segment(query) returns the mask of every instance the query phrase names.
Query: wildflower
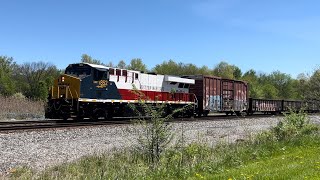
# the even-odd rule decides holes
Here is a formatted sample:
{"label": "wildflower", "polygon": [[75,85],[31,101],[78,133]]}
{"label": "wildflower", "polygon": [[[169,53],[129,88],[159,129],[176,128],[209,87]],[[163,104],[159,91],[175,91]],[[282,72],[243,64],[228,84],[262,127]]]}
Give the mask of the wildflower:
{"label": "wildflower", "polygon": [[228,180],[232,180],[232,178],[228,178]]}
{"label": "wildflower", "polygon": [[197,177],[201,179],[204,179],[204,177],[200,174],[197,173],[195,174],[196,176]]}

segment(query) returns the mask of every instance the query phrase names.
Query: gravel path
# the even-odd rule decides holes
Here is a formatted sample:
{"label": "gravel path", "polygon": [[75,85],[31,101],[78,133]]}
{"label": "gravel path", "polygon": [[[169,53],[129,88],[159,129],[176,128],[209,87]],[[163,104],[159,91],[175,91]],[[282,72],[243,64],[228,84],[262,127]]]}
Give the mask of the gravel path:
{"label": "gravel path", "polygon": [[[137,141],[141,127],[130,125],[114,125],[110,126],[81,128],[66,129],[39,131],[33,131],[16,133],[0,134],[0,175],[6,174],[13,168],[21,166],[26,166],[31,167],[36,170],[41,170],[65,162],[71,162],[83,156],[102,153],[124,148],[134,145]],[[277,124],[279,117],[274,118],[261,118],[253,119],[202,121],[194,122],[173,123],[173,130],[178,138],[183,130],[187,143],[198,141],[206,142],[212,146],[221,141],[232,142],[243,138],[250,134],[259,132]],[[320,124],[320,116],[310,116],[312,122]]]}

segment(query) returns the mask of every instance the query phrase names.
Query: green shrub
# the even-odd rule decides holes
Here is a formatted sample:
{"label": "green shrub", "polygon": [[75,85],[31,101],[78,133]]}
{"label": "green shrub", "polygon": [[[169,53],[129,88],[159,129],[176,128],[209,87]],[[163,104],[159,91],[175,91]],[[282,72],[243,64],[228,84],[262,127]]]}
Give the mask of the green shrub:
{"label": "green shrub", "polygon": [[310,121],[308,115],[302,110],[297,113],[292,110],[291,109],[289,114],[284,114],[285,116],[283,120],[278,123],[276,127],[272,128],[271,132],[273,133],[277,140],[288,140],[296,137],[297,136],[308,134],[313,133],[311,132],[317,131],[318,128],[315,126],[310,124]]}

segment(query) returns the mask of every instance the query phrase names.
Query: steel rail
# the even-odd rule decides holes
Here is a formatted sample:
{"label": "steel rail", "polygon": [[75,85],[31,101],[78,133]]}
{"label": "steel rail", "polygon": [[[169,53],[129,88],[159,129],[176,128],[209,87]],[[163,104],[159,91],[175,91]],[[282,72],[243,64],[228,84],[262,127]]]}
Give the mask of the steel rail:
{"label": "steel rail", "polygon": [[[131,124],[137,121],[138,117],[127,117],[125,118],[116,118],[111,120],[95,121],[86,120],[84,121],[71,121],[53,120],[48,120],[26,121],[12,121],[0,122],[0,133],[7,132],[12,132],[28,130],[33,130],[56,129],[67,128],[84,127],[97,126],[108,125]],[[268,115],[258,114],[260,115],[246,116],[233,116],[219,115],[203,117],[185,118],[176,118],[170,121],[174,123],[188,122],[197,121],[218,121],[231,120],[250,119],[260,117],[274,117],[274,115]],[[146,120],[150,119],[150,117],[145,117]]]}

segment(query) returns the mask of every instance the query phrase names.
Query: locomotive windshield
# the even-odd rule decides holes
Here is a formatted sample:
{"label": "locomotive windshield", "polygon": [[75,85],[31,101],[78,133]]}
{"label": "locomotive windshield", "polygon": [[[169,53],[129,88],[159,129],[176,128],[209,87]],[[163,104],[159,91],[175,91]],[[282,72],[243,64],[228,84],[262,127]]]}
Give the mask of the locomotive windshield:
{"label": "locomotive windshield", "polygon": [[91,66],[84,64],[71,64],[66,68],[65,73],[66,74],[77,77],[81,78],[81,79],[89,76],[92,75],[94,80],[96,81],[101,80],[108,80],[109,78],[109,74],[108,69],[91,67]]}
{"label": "locomotive windshield", "polygon": [[70,65],[66,68],[65,73],[66,74],[70,74],[68,75],[75,76],[81,78],[91,75],[91,70],[92,68],[88,66],[71,65]]}
{"label": "locomotive windshield", "polygon": [[102,80],[108,80],[109,78],[109,73],[107,69],[94,68],[93,73],[94,71],[94,80],[96,81],[104,79]]}

